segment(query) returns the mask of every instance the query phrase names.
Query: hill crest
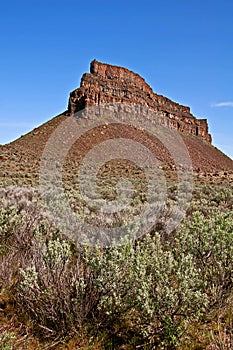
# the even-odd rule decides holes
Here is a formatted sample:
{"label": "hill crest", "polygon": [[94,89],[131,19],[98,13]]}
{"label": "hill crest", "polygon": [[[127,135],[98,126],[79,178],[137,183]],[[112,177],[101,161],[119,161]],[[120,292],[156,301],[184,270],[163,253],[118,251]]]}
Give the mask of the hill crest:
{"label": "hill crest", "polygon": [[[94,60],[90,66],[90,73],[86,73],[82,76],[80,87],[73,91],[70,95],[68,110],[52,119],[18,139],[7,145],[0,146],[0,178],[5,177],[23,176],[27,174],[32,174],[38,176],[40,168],[40,160],[45,146],[53,132],[62,122],[80,110],[84,107],[93,106],[113,102],[120,102],[137,104],[141,104],[145,107],[152,108],[159,115],[166,118],[172,127],[179,131],[183,139],[191,158],[194,171],[198,173],[214,173],[223,171],[233,171],[233,161],[219,150],[211,144],[211,136],[208,132],[208,124],[206,119],[197,119],[191,113],[189,107],[183,106],[160,95],[155,94],[145,80],[137,74],[125,68],[104,64]],[[108,138],[123,137],[123,131],[117,130],[109,127],[96,130],[94,136],[90,133],[83,138],[81,143],[77,140],[74,151],[70,152],[70,157],[69,162],[71,169],[76,170],[80,160],[90,148]],[[169,157],[158,144],[154,146],[155,154],[159,161],[167,167],[172,169],[172,164]],[[132,137],[137,137],[136,132],[134,136],[131,132]]]}
{"label": "hill crest", "polygon": [[138,104],[151,109],[162,117],[167,118],[169,124],[175,129],[204,139],[210,143],[212,139],[208,131],[208,126],[207,119],[198,119],[191,114],[189,107],[181,105],[161,95],[156,94],[140,75],[122,67],[110,65],[93,60],[90,65],[90,73],[83,74],[79,88],[75,89],[70,95],[68,109],[68,113],[72,115],[89,106],[95,106],[107,103],[114,103],[118,102],[123,103]]}

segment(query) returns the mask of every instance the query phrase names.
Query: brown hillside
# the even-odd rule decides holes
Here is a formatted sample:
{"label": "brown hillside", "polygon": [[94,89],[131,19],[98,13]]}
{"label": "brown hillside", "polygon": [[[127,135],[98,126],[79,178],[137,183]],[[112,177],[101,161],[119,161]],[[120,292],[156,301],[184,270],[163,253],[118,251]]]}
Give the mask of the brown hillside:
{"label": "brown hillside", "polygon": [[[162,96],[155,94],[146,82],[138,75],[124,68],[103,64],[94,60],[91,64],[90,73],[83,75],[81,82],[80,87],[71,93],[69,102],[68,111],[54,118],[8,145],[0,146],[0,177],[23,176],[29,174],[37,176],[39,171],[40,159],[47,141],[52,133],[60,123],[83,108],[94,105],[100,105],[105,103],[116,102],[132,103],[151,108],[158,114],[167,119],[170,126],[180,132],[186,145],[192,161],[194,171],[201,173],[214,173],[222,171],[233,171],[233,161],[212,145],[211,144],[211,136],[208,132],[208,125],[206,119],[197,119],[190,112],[189,107],[183,106]],[[100,127],[93,133],[87,134],[77,141],[70,151],[67,161],[67,168],[68,172],[76,169],[79,162],[88,150],[102,141],[108,139],[113,139],[119,137],[125,137],[134,139],[142,143],[151,149],[159,160],[170,169],[174,169],[174,163],[169,153],[159,141],[154,139],[138,130],[124,126],[115,126],[109,125],[106,127]]]}
{"label": "brown hillside", "polygon": [[[7,145],[0,147],[0,175],[12,175],[16,173],[29,173],[38,174],[40,158],[44,149],[46,143],[53,131],[61,122],[69,117],[64,115],[60,115],[13,142]],[[223,170],[233,171],[233,161],[219,150],[209,143],[195,136],[181,134],[189,152],[193,165],[194,171],[200,172],[211,173]],[[132,138],[138,139],[139,132],[136,130],[126,130],[109,127],[109,130],[104,129],[105,135],[101,128],[96,131],[94,137],[90,134],[78,141],[76,143],[69,154],[69,160],[75,167],[81,158],[86,152],[90,148],[107,138],[113,138],[125,135]],[[149,139],[149,145],[153,150],[159,160],[164,163],[170,166],[173,164],[172,160],[167,151],[159,143]]]}

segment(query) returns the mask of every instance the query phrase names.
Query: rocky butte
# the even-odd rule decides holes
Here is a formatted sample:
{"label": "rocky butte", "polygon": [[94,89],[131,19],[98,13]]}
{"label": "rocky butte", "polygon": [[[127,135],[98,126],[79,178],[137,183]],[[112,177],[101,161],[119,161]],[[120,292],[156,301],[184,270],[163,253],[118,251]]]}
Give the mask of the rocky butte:
{"label": "rocky butte", "polygon": [[[102,105],[115,102],[127,104],[134,104],[136,107],[142,105],[145,110],[152,110],[149,118],[162,119],[165,125],[181,131],[181,135],[191,159],[194,171],[201,176],[227,171],[232,173],[233,167],[233,161],[219,150],[212,145],[206,119],[197,119],[191,114],[190,109],[153,92],[151,88],[141,76],[127,69],[99,62],[95,60],[90,64],[90,72],[82,76],[80,87],[71,92],[69,100],[68,109],[16,140],[6,145],[0,145],[0,184],[8,180],[20,183],[28,176],[38,180],[41,158],[47,143],[54,132],[64,121],[68,122],[72,115],[86,107]],[[85,134],[75,142],[69,151],[64,167],[64,171],[76,174],[77,168],[87,152],[105,140],[123,137],[138,141],[150,149],[165,168],[173,170],[174,163],[171,155],[164,145],[157,139],[151,139],[149,134],[133,128],[120,128],[114,125],[104,125]],[[152,119],[152,123],[156,124],[157,120]]]}
{"label": "rocky butte", "polygon": [[208,132],[208,124],[206,119],[198,119],[191,114],[189,107],[181,105],[161,95],[154,93],[152,89],[141,76],[125,68],[106,64],[93,60],[90,65],[90,73],[83,74],[81,81],[80,87],[71,92],[69,100],[68,110],[68,114],[72,115],[88,106],[98,105],[107,103],[120,102],[138,104],[149,108],[160,114],[168,119],[168,123],[177,130],[200,137],[211,143],[211,136]]}

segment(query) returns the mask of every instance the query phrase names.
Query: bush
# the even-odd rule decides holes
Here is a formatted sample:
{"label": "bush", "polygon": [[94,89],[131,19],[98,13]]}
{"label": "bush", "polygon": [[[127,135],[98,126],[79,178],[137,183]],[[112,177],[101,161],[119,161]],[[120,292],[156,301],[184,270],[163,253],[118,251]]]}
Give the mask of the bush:
{"label": "bush", "polygon": [[117,324],[121,323],[125,324],[130,323],[132,328],[142,342],[146,341],[152,346],[162,341],[166,345],[174,345],[178,339],[182,327],[185,320],[197,318],[207,305],[207,297],[202,288],[203,282],[198,270],[194,266],[191,255],[177,255],[170,251],[166,251],[162,245],[160,237],[157,233],[154,237],[148,236],[134,246],[129,242],[117,248],[111,248],[103,253],[98,249],[86,262],[90,265],[94,280],[100,296],[98,306],[98,324],[110,330],[117,329]]}
{"label": "bush", "polygon": [[203,211],[190,214],[191,219],[184,222],[179,229],[169,236],[157,233],[149,234],[134,242],[126,238],[117,246],[107,248],[83,246],[78,247],[59,232],[50,220],[33,189],[27,190],[10,188],[3,191],[1,195],[0,220],[1,252],[0,279],[1,288],[9,291],[19,318],[25,323],[25,314],[29,318],[35,332],[43,338],[53,338],[60,339],[65,336],[71,337],[74,333],[91,334],[92,339],[104,338],[105,348],[117,348],[126,343],[132,348],[139,346],[150,349],[176,349],[187,324],[193,320],[200,322],[208,311],[221,305],[225,299],[232,295],[233,269],[233,213],[226,209],[221,214],[214,208],[209,218]]}
{"label": "bush", "polygon": [[14,333],[10,332],[4,332],[4,333],[0,335],[0,349],[3,350],[9,350],[13,349],[13,345],[12,343],[15,338],[15,337]]}
{"label": "bush", "polygon": [[176,233],[174,242],[174,249],[186,255],[190,254],[193,258],[195,265],[200,271],[202,277],[206,284],[206,290],[212,305],[219,303],[231,292],[233,280],[233,212],[225,213],[216,213],[214,217],[207,218],[201,213],[195,211],[191,221],[186,221]]}

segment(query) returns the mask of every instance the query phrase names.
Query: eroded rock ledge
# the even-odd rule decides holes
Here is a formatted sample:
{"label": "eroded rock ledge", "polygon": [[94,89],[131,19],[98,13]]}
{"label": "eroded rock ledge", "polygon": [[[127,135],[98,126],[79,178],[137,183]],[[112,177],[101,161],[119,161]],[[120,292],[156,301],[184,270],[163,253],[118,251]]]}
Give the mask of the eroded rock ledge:
{"label": "eroded rock ledge", "polygon": [[161,95],[156,94],[141,76],[129,70],[124,68],[103,63],[93,60],[90,65],[90,73],[85,73],[82,77],[80,87],[71,92],[69,100],[68,113],[72,115],[88,106],[98,105],[108,103],[119,102],[139,104],[152,109],[168,119],[170,125],[179,131],[188,133],[202,138],[211,143],[211,136],[208,132],[208,124],[206,119],[198,119],[191,114],[189,107],[181,105]]}

